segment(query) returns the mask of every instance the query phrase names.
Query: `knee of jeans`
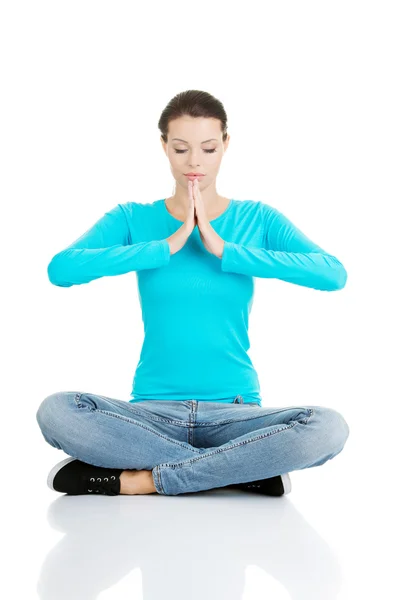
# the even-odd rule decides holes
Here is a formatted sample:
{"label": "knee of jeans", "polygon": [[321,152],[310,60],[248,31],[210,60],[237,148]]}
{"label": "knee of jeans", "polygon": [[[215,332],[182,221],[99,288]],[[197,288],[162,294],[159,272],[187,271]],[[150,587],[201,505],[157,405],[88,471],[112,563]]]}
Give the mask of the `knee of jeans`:
{"label": "knee of jeans", "polygon": [[40,404],[36,413],[36,420],[42,430],[47,429],[54,425],[62,410],[65,405],[69,400],[68,396],[75,394],[68,392],[59,392],[48,395]]}
{"label": "knee of jeans", "polygon": [[335,448],[343,448],[349,436],[350,430],[348,423],[340,412],[332,408],[324,407],[324,413],[325,419],[324,419],[326,435],[328,436]]}

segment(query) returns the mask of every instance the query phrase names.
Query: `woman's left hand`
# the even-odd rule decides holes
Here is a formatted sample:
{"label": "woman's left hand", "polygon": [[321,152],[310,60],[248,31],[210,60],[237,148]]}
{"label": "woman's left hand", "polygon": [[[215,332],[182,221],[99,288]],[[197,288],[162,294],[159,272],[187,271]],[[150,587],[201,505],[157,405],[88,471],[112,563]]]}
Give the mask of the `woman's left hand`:
{"label": "woman's left hand", "polygon": [[206,249],[211,253],[221,259],[223,253],[225,241],[221,238],[213,228],[206,216],[204,204],[199,187],[197,178],[192,182],[190,182],[193,196],[194,200],[197,222],[201,239]]}

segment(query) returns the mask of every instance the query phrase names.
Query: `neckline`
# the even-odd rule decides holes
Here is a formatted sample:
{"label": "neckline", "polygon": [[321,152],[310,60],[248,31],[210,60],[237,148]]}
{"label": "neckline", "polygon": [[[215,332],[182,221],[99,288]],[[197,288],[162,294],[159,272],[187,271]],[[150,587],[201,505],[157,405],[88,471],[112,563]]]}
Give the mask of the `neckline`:
{"label": "neckline", "polygon": [[[166,205],[166,201],[167,197],[161,200],[161,201],[164,211],[170,218],[179,223],[182,225],[185,222],[179,219],[178,219],[171,214],[168,209]],[[227,214],[230,210],[233,204],[233,199],[231,198],[227,207],[219,216],[209,221],[210,223],[214,223],[216,222]]]}

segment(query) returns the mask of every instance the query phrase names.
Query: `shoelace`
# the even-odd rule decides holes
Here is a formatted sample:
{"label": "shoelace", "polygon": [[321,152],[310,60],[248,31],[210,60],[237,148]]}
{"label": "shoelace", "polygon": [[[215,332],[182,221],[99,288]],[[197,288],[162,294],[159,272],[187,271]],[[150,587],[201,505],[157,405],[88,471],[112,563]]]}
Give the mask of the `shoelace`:
{"label": "shoelace", "polygon": [[113,475],[109,477],[96,477],[98,478],[91,477],[87,482],[87,491],[90,493],[96,493],[109,494],[113,486],[115,485],[116,477]]}

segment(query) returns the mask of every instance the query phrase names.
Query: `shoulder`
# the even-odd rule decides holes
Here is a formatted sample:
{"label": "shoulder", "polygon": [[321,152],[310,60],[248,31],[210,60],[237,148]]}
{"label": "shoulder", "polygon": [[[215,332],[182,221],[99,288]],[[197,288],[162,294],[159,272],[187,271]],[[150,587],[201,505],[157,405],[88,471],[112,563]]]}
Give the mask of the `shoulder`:
{"label": "shoulder", "polygon": [[245,199],[241,200],[234,200],[238,211],[243,215],[252,215],[256,216],[260,218],[266,223],[270,222],[273,218],[277,217],[281,214],[278,209],[262,200],[250,199]]}
{"label": "shoulder", "polygon": [[128,220],[136,219],[134,218],[138,217],[143,217],[148,214],[153,214],[158,207],[160,202],[163,200],[156,200],[151,202],[134,202],[134,201],[123,203],[118,204],[119,209],[124,213]]}

